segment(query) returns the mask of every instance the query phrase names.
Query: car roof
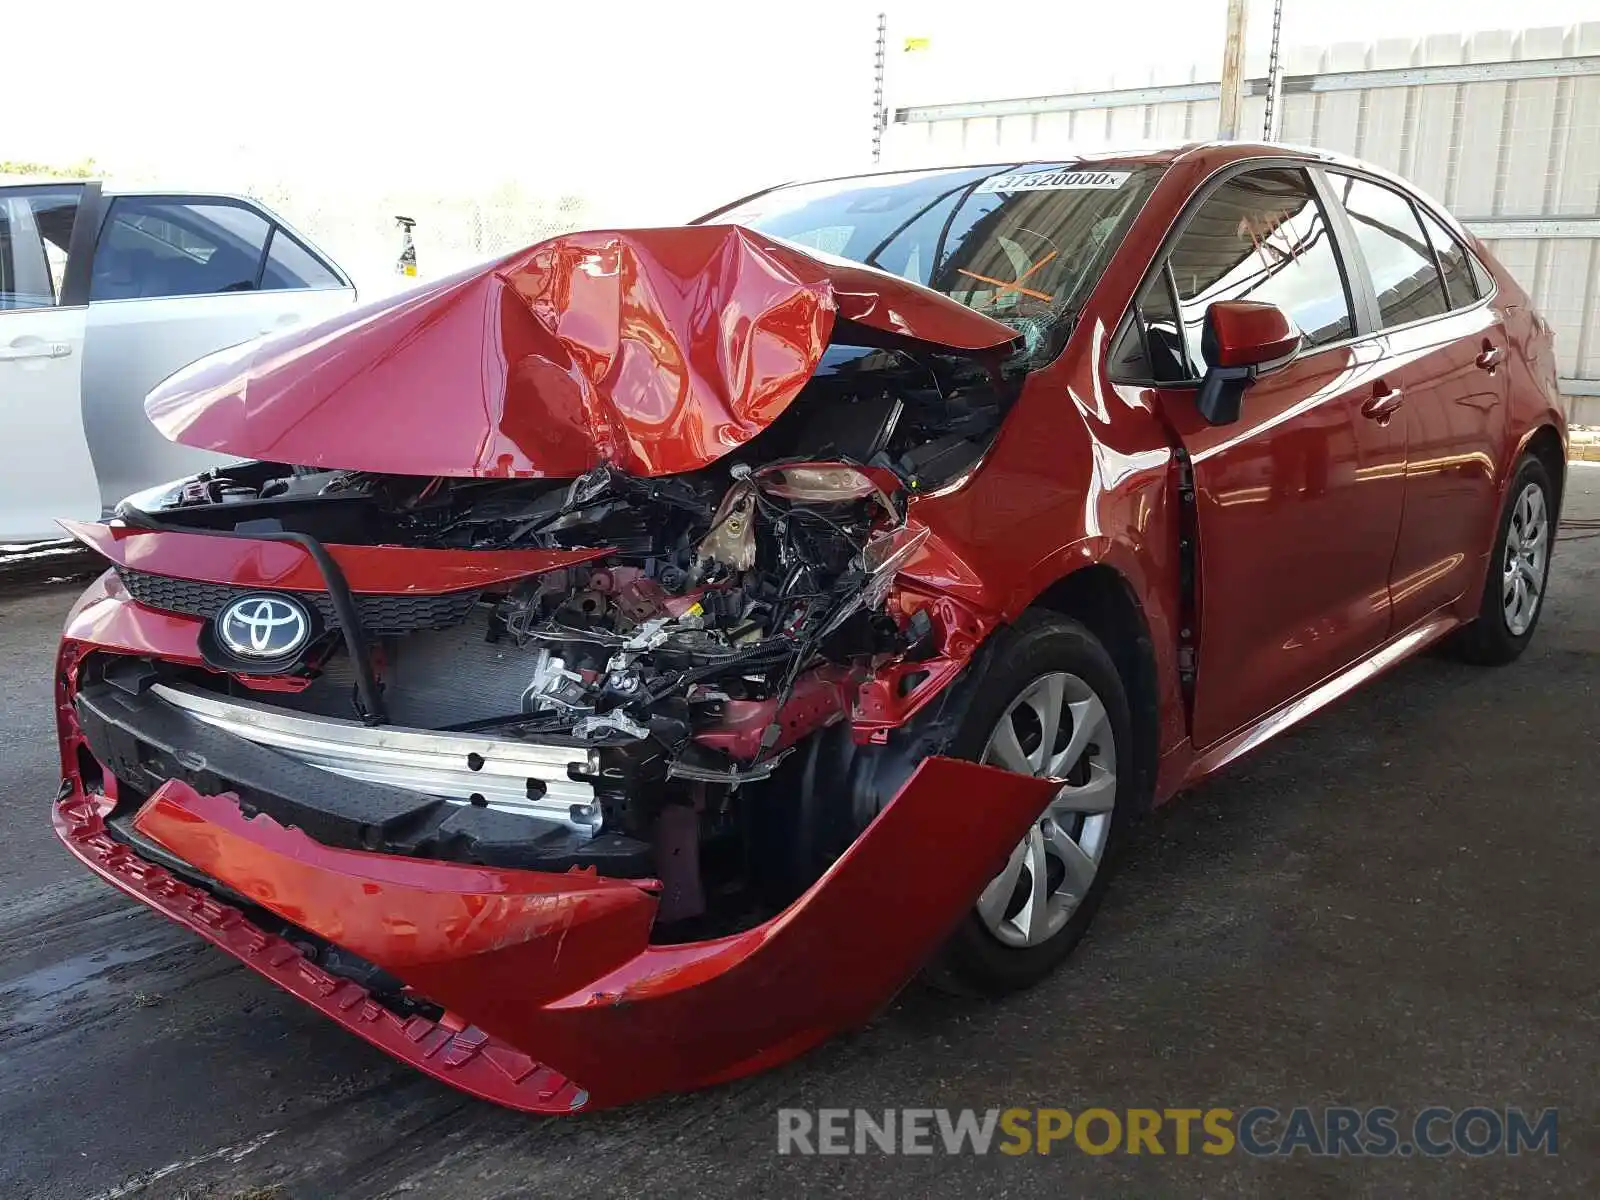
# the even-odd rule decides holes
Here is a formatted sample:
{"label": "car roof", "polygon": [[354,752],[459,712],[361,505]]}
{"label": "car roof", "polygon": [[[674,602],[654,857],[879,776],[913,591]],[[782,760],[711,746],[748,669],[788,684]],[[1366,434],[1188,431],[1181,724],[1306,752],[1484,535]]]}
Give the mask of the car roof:
{"label": "car roof", "polygon": [[56,176],[0,175],[0,188],[69,185],[98,185],[104,197],[168,197],[172,196],[216,198],[259,205],[257,201],[238,193],[210,189],[126,187],[108,186],[100,179]]}
{"label": "car roof", "polygon": [[1415,186],[1391,172],[1363,160],[1322,148],[1283,142],[1206,140],[1132,143],[1120,147],[1074,151],[1070,146],[1055,154],[1041,153],[985,162],[955,162],[923,164],[786,181],[761,191],[804,184],[950,170],[1003,169],[1034,163],[1068,162],[1088,167],[1127,164],[1173,165],[1182,162],[1219,167],[1235,161],[1266,157],[1289,157],[1356,169],[1385,177],[1415,192]]}
{"label": "car roof", "polygon": [[944,171],[993,169],[1004,170],[1032,164],[1065,163],[1088,169],[1118,165],[1145,164],[1171,166],[1181,164],[1199,165],[1207,174],[1235,162],[1260,158],[1296,159],[1325,166],[1362,172],[1383,180],[1421,200],[1459,235],[1466,234],[1459,221],[1443,204],[1409,180],[1376,164],[1328,149],[1286,142],[1199,140],[1182,142],[1152,142],[1127,145],[1119,149],[1092,149],[1079,153],[1041,154],[1028,158],[1015,157],[1003,161],[929,164],[788,181],[755,191],[696,219],[701,223],[777,189],[809,184]]}
{"label": "car roof", "polygon": [[212,189],[158,188],[128,188],[108,187],[102,189],[102,194],[108,197],[166,197],[211,198],[241,202],[259,206],[260,202],[240,194]]}
{"label": "car roof", "polygon": [[0,174],[0,188],[49,186],[66,184],[79,185],[94,183],[99,181],[91,179],[33,175]]}

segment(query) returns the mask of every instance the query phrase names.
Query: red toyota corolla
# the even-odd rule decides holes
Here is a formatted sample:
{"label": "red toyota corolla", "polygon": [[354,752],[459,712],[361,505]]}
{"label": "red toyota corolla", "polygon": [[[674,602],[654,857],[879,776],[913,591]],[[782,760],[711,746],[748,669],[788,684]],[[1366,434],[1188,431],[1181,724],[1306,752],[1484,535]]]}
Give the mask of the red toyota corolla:
{"label": "red toyota corolla", "polygon": [[1389,666],[1442,638],[1477,663],[1508,663],[1528,644],[1540,613],[1566,457],[1549,331],[1512,278],[1444,211],[1380,170],[1303,151],[1232,143],[1092,159],[872,175],[776,188],[686,227],[573,234],[311,328],[206,358],[159,387],[146,407],[171,439],[255,460],[126,500],[113,520],[70,529],[113,563],[69,615],[56,680],[64,777],[54,823],[67,848],[116,886],[192,929],[371,1042],[467,1092],[526,1110],[562,1113],[725,1080],[777,1063],[872,1015],[919,969],[949,988],[994,995],[1038,981],[1082,938],[1130,820]]}

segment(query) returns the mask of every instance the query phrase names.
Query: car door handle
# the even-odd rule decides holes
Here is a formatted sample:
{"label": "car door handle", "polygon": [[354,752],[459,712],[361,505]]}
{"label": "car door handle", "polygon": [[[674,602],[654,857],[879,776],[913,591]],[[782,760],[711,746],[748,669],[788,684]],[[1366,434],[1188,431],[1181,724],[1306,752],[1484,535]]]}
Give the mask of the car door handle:
{"label": "car door handle", "polygon": [[1475,360],[1475,365],[1481,369],[1492,373],[1503,357],[1502,349],[1485,340],[1482,351]]}
{"label": "car door handle", "polygon": [[277,317],[274,323],[261,329],[259,334],[266,336],[282,332],[297,325],[300,321],[299,313],[287,313]]}
{"label": "car door handle", "polygon": [[60,358],[69,356],[73,350],[69,342],[55,342],[33,347],[0,347],[0,361],[13,361],[40,358]]}
{"label": "car door handle", "polygon": [[1374,395],[1362,405],[1362,415],[1382,425],[1387,424],[1404,402],[1402,389],[1392,388],[1380,381],[1374,388]]}

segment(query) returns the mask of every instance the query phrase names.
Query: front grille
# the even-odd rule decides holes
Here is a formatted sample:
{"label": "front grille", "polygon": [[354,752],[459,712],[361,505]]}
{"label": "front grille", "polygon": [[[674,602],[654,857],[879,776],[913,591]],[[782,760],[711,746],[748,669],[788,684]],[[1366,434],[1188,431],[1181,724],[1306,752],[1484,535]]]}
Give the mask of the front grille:
{"label": "front grille", "polygon": [[[419,631],[397,641],[384,655],[383,696],[389,718],[394,724],[422,728],[434,728],[517,713],[532,673],[533,647],[519,648],[510,637],[494,637],[487,605],[480,605],[459,624],[445,630]],[[304,713],[346,718],[356,715],[352,703],[356,684],[354,668],[347,654],[336,654],[302,692],[275,694],[273,704]]]}
{"label": "front grille", "polygon": [[[364,630],[372,635],[388,635],[451,628],[466,619],[480,593],[468,591],[434,595],[356,595],[355,600]],[[210,618],[237,596],[270,589],[244,588],[232,585],[181,579],[118,567],[117,572],[130,596],[139,603],[154,609],[193,617]],[[339,623],[331,598],[324,592],[294,592],[295,597],[316,607],[326,628],[339,628]]]}

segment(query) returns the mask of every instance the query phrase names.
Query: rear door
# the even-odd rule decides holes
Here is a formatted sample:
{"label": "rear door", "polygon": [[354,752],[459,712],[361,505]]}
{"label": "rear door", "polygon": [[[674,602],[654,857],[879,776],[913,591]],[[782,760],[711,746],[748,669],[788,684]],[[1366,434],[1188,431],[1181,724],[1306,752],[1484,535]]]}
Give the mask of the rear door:
{"label": "rear door", "polygon": [[1482,585],[1486,532],[1495,528],[1497,448],[1505,443],[1507,335],[1499,313],[1479,287],[1469,252],[1441,221],[1401,191],[1376,180],[1330,171],[1327,176],[1348,220],[1352,240],[1359,249],[1352,266],[1369,274],[1384,335],[1384,379],[1400,395],[1408,448],[1404,510],[1390,581],[1397,632]]}
{"label": "rear door", "polygon": [[57,184],[0,189],[0,432],[0,541],[15,542],[61,537],[54,518],[94,518],[100,514],[99,496],[86,439],[79,390],[84,344],[83,270],[69,272],[77,240],[77,261],[86,265],[95,185]]}
{"label": "rear door", "polygon": [[[1123,349],[1142,323],[1144,355],[1160,408],[1188,451],[1196,486],[1198,538],[1198,630],[1192,740],[1201,749],[1258,719],[1378,648],[1390,633],[1388,574],[1400,525],[1405,451],[1404,424],[1369,420],[1362,416],[1381,371],[1382,343],[1365,322],[1366,305],[1347,280],[1315,179],[1298,165],[1249,168],[1215,185],[1187,212],[1159,270],[1145,284],[1133,314],[1133,332],[1123,332],[1113,353],[1113,379],[1129,372]],[[1195,406],[1203,318],[1209,305],[1220,300],[1264,300],[1285,309],[1304,333],[1304,350],[1290,366],[1264,376],[1245,393],[1240,421],[1226,426],[1207,425]]]}
{"label": "rear door", "polygon": [[83,387],[88,441],[105,506],[137,490],[223,463],[229,459],[169,443],[146,420],[143,397],[161,380],[199,357],[253,338],[328,316],[354,303],[355,291],[334,265],[265,208],[237,198],[195,195],[127,195],[115,197],[106,209],[93,256]]}

